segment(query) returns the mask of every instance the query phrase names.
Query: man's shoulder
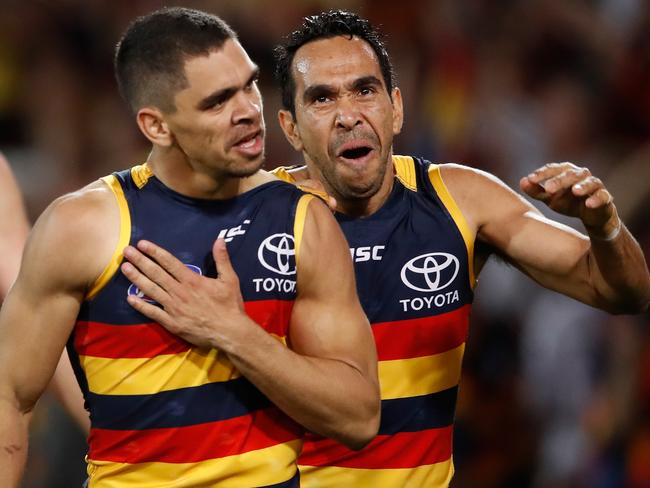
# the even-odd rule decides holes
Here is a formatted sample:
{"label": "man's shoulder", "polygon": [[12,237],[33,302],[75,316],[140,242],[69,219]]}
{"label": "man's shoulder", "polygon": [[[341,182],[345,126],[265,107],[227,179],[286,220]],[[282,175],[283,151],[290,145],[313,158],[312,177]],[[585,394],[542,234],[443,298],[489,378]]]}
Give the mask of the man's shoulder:
{"label": "man's shoulder", "polygon": [[102,181],[96,181],[78,190],[61,196],[54,200],[37,220],[28,242],[25,255],[30,267],[35,267],[41,270],[41,276],[64,287],[82,287],[89,283],[99,274],[110,258],[115,249],[120,231],[120,217],[117,203],[110,189]]}
{"label": "man's shoulder", "polygon": [[97,180],[82,188],[65,194],[58,197],[50,204],[41,217],[51,219],[55,218],[62,219],[67,222],[66,226],[74,227],[95,221],[105,213],[111,213],[115,208],[115,196],[108,184],[101,180]]}

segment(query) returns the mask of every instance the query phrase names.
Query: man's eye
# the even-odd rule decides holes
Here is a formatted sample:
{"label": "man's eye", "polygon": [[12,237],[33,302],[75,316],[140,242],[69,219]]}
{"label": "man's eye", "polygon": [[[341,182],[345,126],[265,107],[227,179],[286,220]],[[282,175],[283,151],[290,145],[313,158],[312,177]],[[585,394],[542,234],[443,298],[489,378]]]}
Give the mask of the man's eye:
{"label": "man's eye", "polygon": [[324,95],[316,97],[314,101],[317,103],[326,103],[329,99],[329,97]]}
{"label": "man's eye", "polygon": [[374,89],[369,87],[364,87],[366,88],[361,88],[359,92],[362,95],[369,95],[373,93],[374,93]]}

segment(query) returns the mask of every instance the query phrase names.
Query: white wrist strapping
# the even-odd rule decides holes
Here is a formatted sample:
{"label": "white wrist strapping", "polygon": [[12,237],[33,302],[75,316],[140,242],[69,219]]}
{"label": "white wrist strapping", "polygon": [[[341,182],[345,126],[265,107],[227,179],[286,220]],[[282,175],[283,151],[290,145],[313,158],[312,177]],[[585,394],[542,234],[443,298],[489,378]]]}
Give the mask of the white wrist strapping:
{"label": "white wrist strapping", "polygon": [[616,239],[620,233],[622,228],[622,222],[619,218],[618,223],[618,225],[607,235],[603,237],[596,237],[590,236],[591,239],[595,239],[595,240],[608,242],[612,241]]}

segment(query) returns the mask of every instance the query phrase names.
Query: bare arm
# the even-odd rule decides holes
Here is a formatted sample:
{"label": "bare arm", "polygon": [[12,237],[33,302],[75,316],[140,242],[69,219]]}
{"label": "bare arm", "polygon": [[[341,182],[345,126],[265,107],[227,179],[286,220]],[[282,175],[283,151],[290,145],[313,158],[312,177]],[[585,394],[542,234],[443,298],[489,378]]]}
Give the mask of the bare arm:
{"label": "bare arm", "polygon": [[139,243],[138,248],[153,258],[160,266],[130,247],[124,254],[140,271],[131,264],[123,264],[123,271],[142,291],[162,305],[163,310],[135,297],[129,297],[130,303],[138,310],[195,345],[219,348],[226,353],[237,369],[253,383],[273,402],[291,417],[314,432],[331,437],[353,448],[362,448],[377,432],[379,420],[379,397],[375,347],[368,323],[358,301],[348,247],[337,224],[323,203],[315,200],[310,203],[299,257],[298,294],[293,308],[290,326],[290,349],[283,346],[245,315],[237,277],[230,265],[224,241],[216,241],[214,252],[219,276],[215,281],[193,273],[165,251],[147,242]]}
{"label": "bare arm", "polygon": [[7,487],[18,486],[27,451],[27,429],[29,415],[52,376],[73,326],[85,289],[101,271],[100,261],[107,262],[112,251],[106,252],[111,241],[99,231],[110,227],[106,219],[101,219],[106,199],[67,196],[51,206],[38,221],[28,241],[19,275],[0,312],[0,486]]}
{"label": "bare arm", "polygon": [[507,259],[542,285],[596,307],[615,313],[632,313],[644,310],[650,300],[650,278],[643,254],[638,244],[619,219],[611,197],[600,181],[594,178],[584,169],[564,163],[544,166],[521,181],[521,187],[527,194],[544,202],[558,212],[580,218],[588,231],[587,236],[545,217],[529,203],[493,176],[477,170],[455,165],[444,165],[443,171],[444,180],[471,224],[476,230],[478,238],[496,249]]}
{"label": "bare arm", "polygon": [[29,228],[27,219],[21,195],[8,163],[0,152],[0,256],[3,256],[0,260],[0,304],[17,276],[23,249]]}

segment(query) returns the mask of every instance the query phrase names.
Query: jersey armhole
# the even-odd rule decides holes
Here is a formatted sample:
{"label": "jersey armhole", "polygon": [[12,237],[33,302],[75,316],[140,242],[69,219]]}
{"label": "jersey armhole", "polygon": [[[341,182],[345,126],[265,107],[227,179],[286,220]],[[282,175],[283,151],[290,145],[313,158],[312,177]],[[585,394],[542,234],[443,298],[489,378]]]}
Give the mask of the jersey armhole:
{"label": "jersey armhole", "polygon": [[129,243],[131,231],[131,220],[128,205],[121,185],[116,176],[111,175],[100,178],[112,191],[116,199],[119,210],[120,227],[118,240],[116,248],[109,262],[99,276],[91,286],[84,299],[89,301],[98,294],[118,270],[123,258],[123,250]]}
{"label": "jersey armhole", "polygon": [[474,237],[471,232],[468,224],[460,209],[448,190],[442,178],[439,165],[435,164],[431,164],[428,170],[429,179],[437,194],[451,216],[460,232],[464,241],[467,250],[470,287],[474,289],[476,282],[474,271]]}
{"label": "jersey armhole", "polygon": [[294,225],[293,232],[294,230],[294,241],[295,255],[296,269],[298,268],[298,264],[300,252],[301,243],[303,235],[308,206],[310,202],[315,196],[310,194],[306,194],[301,196],[297,203],[296,207]]}

